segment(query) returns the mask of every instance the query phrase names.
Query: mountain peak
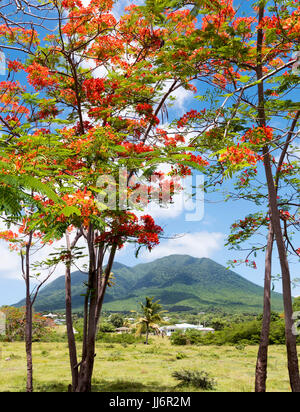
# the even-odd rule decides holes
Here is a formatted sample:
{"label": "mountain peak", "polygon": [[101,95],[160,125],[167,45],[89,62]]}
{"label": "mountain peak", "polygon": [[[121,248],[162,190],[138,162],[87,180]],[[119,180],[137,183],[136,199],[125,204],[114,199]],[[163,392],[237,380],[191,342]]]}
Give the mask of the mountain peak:
{"label": "mountain peak", "polygon": [[[117,312],[134,310],[138,309],[139,302],[144,301],[146,296],[153,296],[155,300],[159,300],[164,307],[171,312],[188,311],[198,312],[219,310],[230,312],[260,313],[262,309],[263,288],[247,280],[238,274],[226,268],[220,264],[206,257],[199,258],[188,255],[172,254],[153,261],[130,267],[118,262],[113,264],[114,285],[106,290],[103,310]],[[43,288],[36,299],[35,309],[39,311],[50,310],[64,310],[64,277],[62,276]],[[83,302],[83,296],[86,290],[86,275],[72,272],[72,305],[75,310],[82,310]],[[272,299],[273,310],[282,310],[282,295],[273,292]]]}
{"label": "mountain peak", "polygon": [[128,266],[126,266],[126,265],[119,262],[115,261],[113,264],[112,268],[115,270],[121,269],[124,268],[128,268]]}
{"label": "mountain peak", "polygon": [[205,260],[214,262],[213,260],[207,257],[201,257],[193,256],[186,254],[170,254],[157,259],[154,261],[159,261],[165,259],[174,259],[191,260],[197,261],[201,260]]}
{"label": "mountain peak", "polygon": [[[151,265],[153,264],[166,266],[170,265],[170,267],[178,266],[182,266],[197,265],[197,264],[202,265],[218,265],[220,264],[216,262],[209,258],[205,257],[198,257],[192,256],[185,254],[172,254],[154,260],[150,262],[146,263],[146,265]],[[145,264],[140,264],[143,265]]]}

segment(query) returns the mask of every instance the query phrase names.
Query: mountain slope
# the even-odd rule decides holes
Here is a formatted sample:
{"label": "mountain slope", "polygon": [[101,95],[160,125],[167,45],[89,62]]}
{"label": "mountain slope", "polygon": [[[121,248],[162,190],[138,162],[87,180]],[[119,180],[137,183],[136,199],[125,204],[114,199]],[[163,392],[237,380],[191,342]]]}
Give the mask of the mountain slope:
{"label": "mountain slope", "polygon": [[[151,262],[137,265],[131,268],[117,262],[113,265],[114,285],[107,290],[104,302],[104,310],[117,311],[124,311],[137,310],[139,302],[143,301],[146,296],[153,296],[155,300],[159,298],[165,309],[172,311],[197,311],[219,309],[233,312],[262,312],[262,306],[263,288],[247,280],[238,274],[207,258],[196,258],[186,255],[171,255]],[[35,304],[35,309],[39,311],[47,310],[51,311],[64,309],[64,277],[62,276],[43,288],[40,293]],[[72,272],[72,296],[73,308],[78,310],[82,308],[85,290],[84,282],[87,280],[87,276],[79,272]],[[282,310],[282,296],[277,293],[272,293],[272,310]],[[16,305],[24,305],[23,300]]]}

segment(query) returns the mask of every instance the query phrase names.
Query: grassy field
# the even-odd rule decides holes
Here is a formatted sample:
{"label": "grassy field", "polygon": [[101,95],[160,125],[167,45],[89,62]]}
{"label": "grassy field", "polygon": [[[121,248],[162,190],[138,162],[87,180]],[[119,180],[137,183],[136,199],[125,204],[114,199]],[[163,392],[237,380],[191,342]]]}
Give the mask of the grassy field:
{"label": "grassy field", "polygon": [[[252,392],[254,385],[254,375],[257,351],[257,346],[248,346],[242,348],[231,346],[171,346],[167,338],[154,337],[150,345],[138,344],[129,345],[101,343],[97,342],[97,355],[95,359],[95,365],[93,385],[93,391],[100,392],[174,392],[195,391],[190,387],[177,387],[178,382],[171,376],[173,372],[184,368],[204,370],[216,381],[216,392]],[[34,382],[36,391],[49,392],[67,391],[67,387],[70,382],[70,375],[67,343],[34,343],[33,347],[34,363]],[[15,392],[24,391],[25,386],[26,364],[24,346],[23,342],[9,343],[0,342],[0,391],[11,391]],[[290,391],[286,363],[286,354],[284,346],[271,346],[270,349],[267,391]]]}

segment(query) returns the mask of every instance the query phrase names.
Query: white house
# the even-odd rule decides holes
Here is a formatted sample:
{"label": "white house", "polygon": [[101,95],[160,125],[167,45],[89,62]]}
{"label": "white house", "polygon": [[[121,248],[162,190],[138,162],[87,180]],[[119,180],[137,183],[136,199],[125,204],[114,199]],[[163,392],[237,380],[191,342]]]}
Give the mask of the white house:
{"label": "white house", "polygon": [[120,327],[115,329],[116,333],[121,334],[125,333],[129,333],[130,332],[130,328],[126,327],[122,326],[124,327]]}
{"label": "white house", "polygon": [[44,317],[48,317],[53,319],[54,318],[58,316],[59,315],[55,314],[50,313],[46,315],[44,315]]}
{"label": "white house", "polygon": [[167,336],[171,336],[171,334],[177,331],[182,331],[183,333],[187,331],[185,330],[191,329],[203,332],[205,333],[210,332],[214,332],[214,329],[205,327],[202,325],[196,325],[184,323],[180,324],[179,324],[164,326],[160,328],[160,331],[166,335]]}

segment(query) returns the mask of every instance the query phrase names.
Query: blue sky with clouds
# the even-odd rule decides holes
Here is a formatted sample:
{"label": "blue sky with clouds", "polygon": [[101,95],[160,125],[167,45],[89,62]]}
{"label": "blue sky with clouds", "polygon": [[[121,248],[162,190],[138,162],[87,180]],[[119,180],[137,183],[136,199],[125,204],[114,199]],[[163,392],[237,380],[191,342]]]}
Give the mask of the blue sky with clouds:
{"label": "blue sky with clouds", "polygon": [[[166,209],[155,209],[152,213],[157,223],[164,228],[166,238],[161,240],[160,244],[151,253],[144,250],[140,252],[139,257],[135,257],[135,249],[134,245],[128,245],[118,252],[115,260],[130,266],[149,261],[172,254],[186,254],[196,257],[208,257],[225,266],[229,260],[245,258],[247,252],[240,252],[230,251],[224,244],[227,236],[230,232],[230,226],[235,220],[244,218],[248,214],[256,211],[250,203],[243,201],[231,201],[225,202],[221,193],[215,192],[204,196],[204,208],[199,210],[198,214],[201,218],[194,220],[189,215],[193,213],[190,202],[184,202],[181,195],[175,199],[175,203]],[[20,262],[17,253],[8,251],[7,244],[0,240],[0,254],[1,258],[0,277],[0,306],[6,304],[12,304],[24,297],[25,287],[20,274]],[[183,114],[185,110],[192,108],[198,108],[199,104],[192,93],[182,90],[176,93],[176,102],[170,113],[174,118]],[[262,254],[256,257],[257,269],[252,269],[243,265],[236,267],[235,271],[246,278],[258,284],[263,286],[264,268],[264,255]],[[290,261],[292,278],[300,277],[299,260],[295,258]],[[280,267],[275,248],[273,263],[273,275],[280,273]],[[300,287],[295,287],[292,295],[300,295]],[[275,282],[275,290],[281,292],[280,282]],[[63,274],[63,267],[59,267],[56,276]],[[46,249],[42,252],[42,256],[46,256],[50,251]],[[229,180],[227,186],[228,190],[232,187]],[[297,235],[298,243],[300,247],[300,237]],[[115,11],[120,14],[120,7]],[[128,1],[123,3],[131,4]]]}

